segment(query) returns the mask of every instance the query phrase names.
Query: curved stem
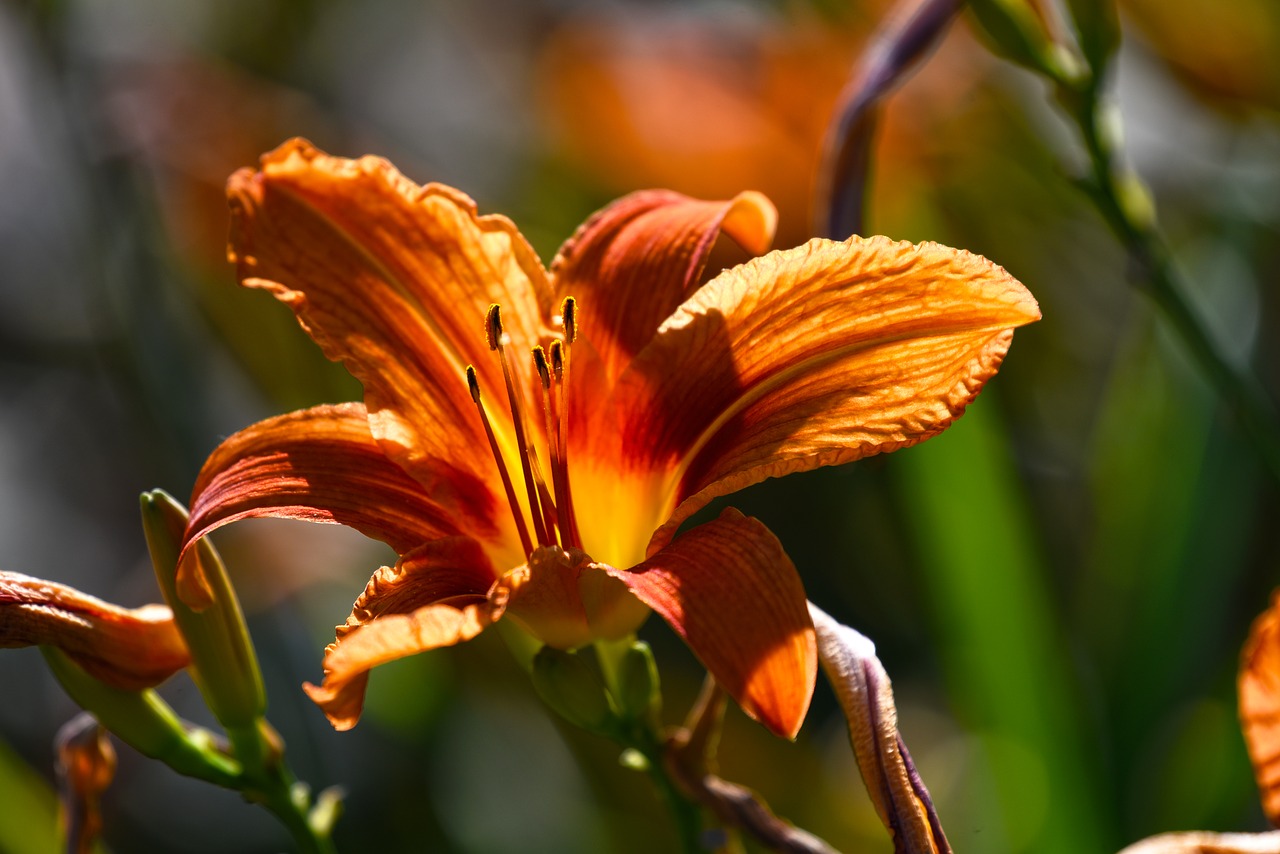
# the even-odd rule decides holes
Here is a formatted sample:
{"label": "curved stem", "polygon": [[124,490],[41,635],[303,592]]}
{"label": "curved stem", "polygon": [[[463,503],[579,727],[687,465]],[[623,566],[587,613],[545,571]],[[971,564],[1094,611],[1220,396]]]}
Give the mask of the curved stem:
{"label": "curved stem", "polygon": [[311,799],[306,787],[299,783],[283,757],[283,746],[275,732],[263,721],[251,731],[245,730],[229,732],[235,752],[246,768],[237,786],[248,800],[257,802],[277,817],[289,831],[299,850],[305,854],[337,854],[330,837],[331,822],[313,821]]}
{"label": "curved stem", "polygon": [[1086,189],[1111,229],[1128,252],[1153,299],[1259,451],[1274,476],[1280,479],[1280,418],[1271,399],[1247,367],[1232,363],[1223,353],[1204,320],[1188,296],[1188,290],[1155,223],[1146,191],[1137,175],[1123,167],[1103,118],[1098,80],[1101,73],[1097,70],[1088,84],[1080,89],[1058,80],[1060,101],[1078,126],[1089,157],[1092,173]]}
{"label": "curved stem", "polygon": [[336,850],[326,829],[316,827],[308,816],[309,799],[305,793],[298,790],[295,782],[291,784],[292,774],[284,768],[280,779],[264,794],[260,803],[271,812],[286,826],[300,851],[306,854],[336,854]]}
{"label": "curved stem", "polygon": [[645,757],[649,776],[660,798],[666,805],[673,819],[682,850],[686,854],[697,854],[704,851],[702,843],[702,817],[699,805],[687,798],[683,791],[675,782],[666,765],[665,741],[659,738],[653,733],[646,733],[649,737],[630,745]]}

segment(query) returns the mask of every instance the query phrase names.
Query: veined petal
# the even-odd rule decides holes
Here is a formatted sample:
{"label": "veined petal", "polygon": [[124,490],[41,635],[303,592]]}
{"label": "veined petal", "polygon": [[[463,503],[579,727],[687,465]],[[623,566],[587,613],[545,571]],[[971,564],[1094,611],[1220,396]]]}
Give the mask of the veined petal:
{"label": "veined petal", "polygon": [[775,536],[762,523],[729,508],[716,520],[696,527],[630,571],[608,569],[680,634],[719,684],[738,702],[745,712],[782,737],[794,738],[809,707],[817,670],[814,630],[798,573]]}
{"label": "veined petal", "polygon": [[808,607],[816,630],[819,660],[847,719],[850,740],[864,784],[879,816],[893,839],[895,851],[925,854],[950,854],[951,850],[926,789],[916,773],[898,731],[896,710],[889,678],[875,653],[873,643],[857,631],[841,624],[810,603]]}
{"label": "veined petal", "polygon": [[61,584],[16,573],[0,572],[0,648],[46,645],[58,648],[99,681],[122,690],[139,690],[155,686],[189,663],[188,652],[167,606],[150,604],[136,609],[121,608]]}
{"label": "veined petal", "polygon": [[453,469],[443,460],[437,460],[433,478],[438,491],[429,496],[422,484],[385,456],[371,433],[362,404],[315,407],[267,419],[232,435],[213,452],[198,475],[191,501],[191,515],[183,547],[233,520],[261,517],[288,518],[347,525],[387,544],[401,554],[437,537],[457,534],[461,526],[486,533],[499,530],[493,498],[486,485],[464,470]]}
{"label": "veined petal", "polygon": [[594,214],[560,250],[551,267],[557,297],[575,296],[582,329],[604,365],[604,375],[610,383],[653,336],[661,322],[685,300],[698,285],[708,255],[722,230],[753,256],[769,251],[778,217],[772,204],[760,193],[745,192],[728,201],[702,201],[663,189],[632,193]]}
{"label": "veined petal", "polygon": [[[620,412],[619,455],[630,472],[665,472],[669,520],[654,536],[649,553],[663,545],[682,521],[713,498],[772,476],[845,462],[916,443],[947,428],[996,371],[1011,340],[1011,329],[1039,319],[1038,305],[1022,285],[1001,268],[979,256],[930,243],[915,245],[876,238],[835,242],[817,239],[795,249],[775,252],[728,271],[709,282],[672,315],[618,383],[614,401]],[[608,436],[596,434],[594,459],[608,458]]]}
{"label": "veined petal", "polygon": [[338,731],[354,727],[361,713],[370,668],[389,661],[472,638],[499,617],[506,604],[507,591],[494,583],[494,569],[478,541],[460,535],[430,542],[402,557],[395,567],[384,567],[374,574],[343,625],[336,627],[336,640],[326,648],[323,685],[304,684],[305,691],[322,709]]}
{"label": "veined petal", "polygon": [[1254,623],[1242,654],[1238,684],[1239,710],[1245,740],[1262,800],[1264,812],[1273,824],[1280,824],[1280,591],[1276,591],[1270,607]]}
{"label": "veined petal", "polygon": [[383,616],[350,631],[341,640],[327,647],[324,663],[325,678],[322,685],[304,684],[304,689],[310,698],[319,705],[336,730],[343,731],[355,726],[362,710],[369,669],[414,654],[456,644],[475,637],[501,615],[501,606],[483,601],[458,607],[446,604],[427,605],[409,613]]}
{"label": "veined petal", "polygon": [[502,388],[501,372],[487,348],[483,324],[489,303],[501,303],[506,330],[519,353],[536,342],[548,315],[550,293],[540,261],[510,221],[500,216],[478,216],[473,202],[462,193],[441,185],[417,186],[382,158],[351,160],[329,157],[302,140],[292,140],[262,158],[261,171],[241,170],[227,184],[232,217],[229,255],[243,284],[266,289],[295,311],[299,321],[331,359],[342,361],[363,384],[373,431],[390,457],[428,484],[434,474],[432,460],[447,457],[477,477],[488,477],[492,461],[463,376],[467,363],[474,364],[486,389]]}
{"label": "veined petal", "polygon": [[345,624],[337,627],[338,641],[357,628],[387,615],[410,613],[424,606],[448,602],[458,605],[469,599],[483,600],[497,578],[492,564],[479,542],[467,536],[455,536],[429,542],[404,555],[393,567],[383,567],[374,573],[363,592],[357,599]]}

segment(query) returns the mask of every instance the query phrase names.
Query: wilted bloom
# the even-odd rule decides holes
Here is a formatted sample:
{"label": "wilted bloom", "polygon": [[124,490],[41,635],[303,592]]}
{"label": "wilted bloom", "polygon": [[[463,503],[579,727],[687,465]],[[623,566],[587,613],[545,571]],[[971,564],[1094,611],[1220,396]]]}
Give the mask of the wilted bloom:
{"label": "wilted bloom", "polygon": [[851,742],[865,786],[878,814],[894,841],[895,851],[918,852],[922,854],[950,854],[951,850],[929,794],[921,781],[898,730],[896,708],[889,678],[875,652],[874,644],[859,632],[838,622],[810,603],[810,612],[815,624],[820,661],[847,719]]}
{"label": "wilted bloom", "polygon": [[[265,420],[227,439],[209,458],[194,488],[188,543],[237,518],[273,516],[346,524],[390,544],[400,559],[375,573],[326,655],[324,684],[308,690],[339,729],[355,724],[369,668],[391,659],[468,639],[505,615],[545,643],[562,649],[631,633],[651,607],[672,625],[742,708],[782,735],[795,734],[807,707],[816,670],[813,627],[798,576],[776,539],[763,525],[732,510],[675,538],[678,526],[713,499],[764,479],[909,446],[945,429],[996,371],[1016,327],[1039,318],[1035,301],[1015,279],[983,258],[941,246],[856,238],[771,252],[703,282],[704,259],[722,231],[753,255],[768,249],[776,216],[765,198],[748,192],[728,202],[704,202],[660,190],[631,194],[595,215],[563,246],[548,272],[507,218],[478,215],[470,198],[443,185],[417,186],[380,158],[338,159],[293,140],[229,181],[233,219],[230,254],[244,285],[266,289],[288,305],[328,357],[342,361],[364,385],[364,402],[317,407]],[[179,585],[198,600],[198,578]]]}
{"label": "wilted bloom", "polygon": [[130,610],[95,598],[65,585],[16,573],[0,572],[0,648],[41,645],[56,647],[92,676],[108,685],[125,690],[139,690],[159,684],[189,663],[189,654],[168,607],[154,604]]}
{"label": "wilted bloom", "polygon": [[82,712],[60,728],[55,740],[64,838],[67,852],[91,852],[102,830],[101,797],[114,778],[116,767],[116,755],[105,730],[90,714]]}

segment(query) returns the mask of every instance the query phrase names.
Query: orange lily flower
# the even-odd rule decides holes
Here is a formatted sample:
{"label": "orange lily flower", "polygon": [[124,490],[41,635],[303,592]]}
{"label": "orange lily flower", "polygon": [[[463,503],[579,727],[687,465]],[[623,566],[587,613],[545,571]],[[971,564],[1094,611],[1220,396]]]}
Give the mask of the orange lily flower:
{"label": "orange lily flower", "polygon": [[[260,171],[240,170],[228,182],[233,219],[229,253],[242,284],[267,290],[291,308],[328,357],[342,362],[364,384],[364,402],[322,406],[267,419],[230,437],[210,456],[194,488],[187,544],[233,520],[269,516],[346,524],[391,545],[400,559],[376,572],[325,654],[323,685],[305,688],[339,730],[355,725],[370,668],[389,660],[471,638],[500,618],[511,618],[543,642],[563,649],[632,633],[652,608],[670,624],[744,710],[780,735],[794,736],[807,710],[817,668],[814,630],[798,575],[775,537],[760,523],[732,510],[675,538],[678,526],[714,498],[771,477],[906,447],[944,430],[996,371],[1017,327],[1040,317],[1034,298],[1005,271],[981,257],[940,246],[856,238],[771,252],[702,282],[705,258],[721,232],[756,256],[768,250],[777,216],[765,197],[747,192],[728,202],[706,202],[663,191],[635,192],[596,214],[563,246],[548,272],[509,219],[479,215],[469,197],[442,185],[417,186],[380,158],[339,159],[296,139],[263,157]],[[185,598],[200,599],[200,578],[181,578]]]}

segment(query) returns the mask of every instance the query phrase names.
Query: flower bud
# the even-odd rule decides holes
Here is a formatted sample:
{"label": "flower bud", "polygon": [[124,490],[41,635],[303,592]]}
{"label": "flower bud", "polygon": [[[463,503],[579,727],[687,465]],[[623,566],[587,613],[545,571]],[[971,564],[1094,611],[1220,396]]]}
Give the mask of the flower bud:
{"label": "flower bud", "polygon": [[532,679],[536,691],[550,707],[572,724],[590,732],[606,735],[614,731],[617,721],[610,707],[602,680],[579,654],[545,646],[533,658]]}
{"label": "flower bud", "polygon": [[656,663],[648,644],[642,641],[636,641],[627,649],[618,662],[616,675],[617,693],[615,699],[620,714],[625,720],[644,722],[656,728],[661,708],[661,698],[659,677]]}
{"label": "flower bud", "polygon": [[219,556],[207,540],[202,540],[190,547],[183,559],[183,570],[191,576],[203,579],[209,595],[207,606],[195,611],[178,593],[179,548],[188,520],[188,512],[164,491],[156,490],[141,496],[141,512],[146,537],[157,579],[190,652],[192,675],[211,711],[229,732],[251,730],[265,711],[266,699],[259,664],[248,633],[240,606]]}

